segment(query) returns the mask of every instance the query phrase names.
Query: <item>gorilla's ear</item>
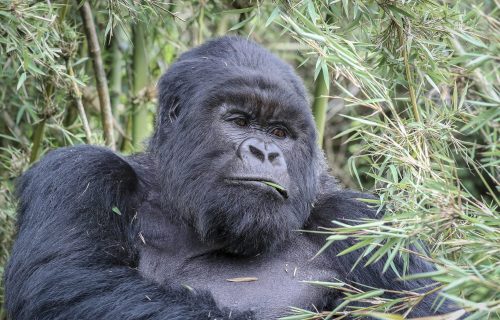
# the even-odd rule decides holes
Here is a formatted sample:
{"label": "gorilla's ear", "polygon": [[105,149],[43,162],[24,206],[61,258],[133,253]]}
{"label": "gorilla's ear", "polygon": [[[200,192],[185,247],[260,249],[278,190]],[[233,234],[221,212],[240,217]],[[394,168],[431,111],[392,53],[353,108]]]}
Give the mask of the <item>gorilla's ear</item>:
{"label": "gorilla's ear", "polygon": [[170,123],[173,123],[178,117],[180,110],[179,106],[180,104],[177,97],[175,97],[171,100],[173,100],[168,111],[168,116]]}
{"label": "gorilla's ear", "polygon": [[167,126],[175,121],[179,117],[182,101],[181,97],[183,93],[182,87],[183,83],[182,81],[174,81],[175,74],[172,75],[173,70],[170,70],[161,77],[157,85],[158,99],[157,115],[158,119],[158,129],[164,126]]}

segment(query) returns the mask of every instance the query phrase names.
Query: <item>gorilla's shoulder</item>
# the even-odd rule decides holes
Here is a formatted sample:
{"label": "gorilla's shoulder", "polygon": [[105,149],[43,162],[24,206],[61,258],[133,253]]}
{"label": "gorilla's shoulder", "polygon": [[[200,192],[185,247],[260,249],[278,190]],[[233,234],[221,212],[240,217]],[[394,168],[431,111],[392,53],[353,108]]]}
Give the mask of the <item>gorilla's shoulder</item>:
{"label": "gorilla's shoulder", "polygon": [[104,179],[114,181],[121,181],[129,183],[136,181],[137,176],[129,161],[125,158],[108,149],[102,147],[86,145],[80,145],[53,150],[50,152],[24,174],[21,178],[18,187],[21,192],[30,183],[34,182],[47,183],[57,185],[67,185],[68,182],[74,182],[82,180],[94,181]]}
{"label": "gorilla's shoulder", "polygon": [[116,206],[120,199],[134,194],[139,184],[139,179],[131,161],[106,148],[86,145],[80,145],[71,147],[61,148],[50,152],[18,179],[16,189],[20,204],[21,214],[27,206],[36,208],[35,212],[54,212],[61,208],[85,209],[89,208],[95,211],[104,207]]}

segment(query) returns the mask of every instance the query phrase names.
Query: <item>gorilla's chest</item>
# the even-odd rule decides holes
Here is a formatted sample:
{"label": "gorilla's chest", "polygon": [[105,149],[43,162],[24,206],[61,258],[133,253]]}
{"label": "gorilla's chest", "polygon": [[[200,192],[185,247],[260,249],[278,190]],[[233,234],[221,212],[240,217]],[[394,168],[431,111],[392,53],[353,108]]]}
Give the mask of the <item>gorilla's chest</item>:
{"label": "gorilla's chest", "polygon": [[319,248],[302,236],[288,246],[278,252],[243,258],[206,252],[194,252],[190,254],[182,253],[182,247],[177,253],[171,250],[162,250],[147,248],[141,252],[140,270],[143,275],[158,282],[186,286],[195,290],[200,289],[210,291],[221,308],[225,307],[237,310],[253,310],[258,319],[274,319],[287,314],[291,306],[314,310],[322,307],[320,304],[326,292],[324,288],[306,283],[306,281],[330,281],[336,276],[331,270],[327,270],[329,263],[320,256],[315,259],[311,260]]}

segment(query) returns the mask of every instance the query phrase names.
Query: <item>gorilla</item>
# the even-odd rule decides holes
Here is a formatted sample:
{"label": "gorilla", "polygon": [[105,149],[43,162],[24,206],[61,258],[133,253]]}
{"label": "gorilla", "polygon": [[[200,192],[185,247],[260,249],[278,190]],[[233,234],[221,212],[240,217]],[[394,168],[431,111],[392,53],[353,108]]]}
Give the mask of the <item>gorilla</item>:
{"label": "gorilla", "polygon": [[[396,297],[395,291],[417,290],[434,284],[430,279],[401,281],[392,269],[382,273],[384,259],[365,267],[361,265],[351,270],[361,252],[337,255],[356,242],[349,238],[332,244],[316,258],[311,259],[325,243],[324,234],[298,231],[332,226],[332,220],[359,220],[376,217],[376,211],[361,200],[367,195],[339,188],[328,171],[316,141],[315,127],[304,85],[291,67],[255,43],[238,37],[223,37],[208,42],[181,55],[160,80],[158,86],[158,109],[154,133],[146,152],[126,157],[101,147],[77,146],[52,151],[23,175],[18,182],[18,233],[5,274],[6,309],[11,319],[272,319],[285,315],[291,306],[312,310],[331,310],[339,305],[343,295],[338,291],[308,284],[307,281],[344,281],[387,290],[388,297]],[[435,294],[424,297],[409,313],[413,316],[438,315],[455,309],[446,301],[435,311]],[[409,261],[411,273],[430,272],[433,267],[415,255]],[[404,262],[398,258],[393,262],[399,270]]]}

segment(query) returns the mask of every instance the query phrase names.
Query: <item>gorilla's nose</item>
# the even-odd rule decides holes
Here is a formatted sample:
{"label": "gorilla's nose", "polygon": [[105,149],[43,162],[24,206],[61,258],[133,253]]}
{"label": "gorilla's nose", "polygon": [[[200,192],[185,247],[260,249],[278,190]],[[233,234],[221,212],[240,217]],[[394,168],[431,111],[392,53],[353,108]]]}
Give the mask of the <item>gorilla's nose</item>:
{"label": "gorilla's nose", "polygon": [[272,142],[266,142],[258,138],[249,138],[242,142],[239,148],[238,153],[241,159],[248,161],[253,162],[257,160],[262,164],[266,164],[266,161],[273,166],[281,166],[285,164],[283,155],[280,149],[277,145]]}

